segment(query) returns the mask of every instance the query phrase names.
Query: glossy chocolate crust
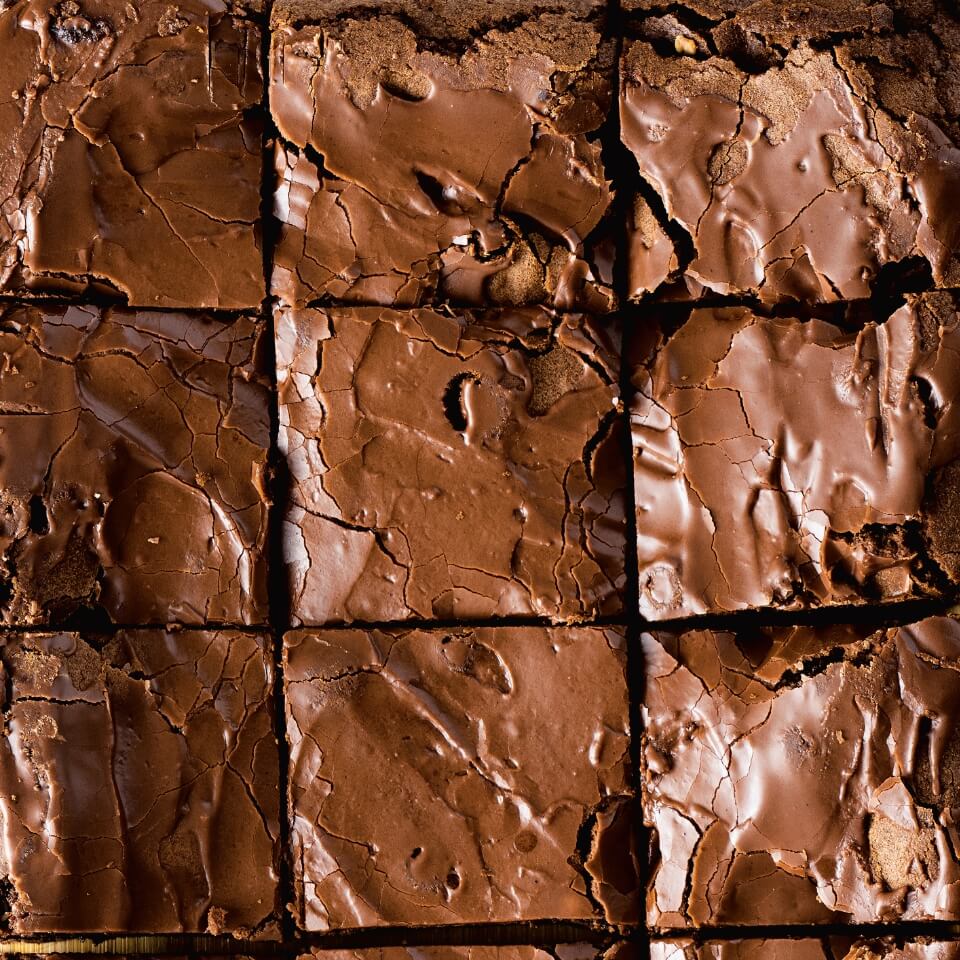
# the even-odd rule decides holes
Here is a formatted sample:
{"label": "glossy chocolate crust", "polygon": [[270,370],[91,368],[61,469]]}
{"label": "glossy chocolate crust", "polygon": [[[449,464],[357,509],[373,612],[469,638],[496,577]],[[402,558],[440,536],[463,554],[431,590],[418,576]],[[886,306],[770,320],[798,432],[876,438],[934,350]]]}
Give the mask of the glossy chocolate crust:
{"label": "glossy chocolate crust", "polygon": [[792,609],[951,595],[960,572],[960,404],[954,405],[960,393],[960,317],[954,295],[940,292],[911,298],[890,316],[845,330],[820,320],[766,319],[745,308],[698,309],[674,333],[666,332],[634,367],[632,413],[641,613],[652,620],[771,606]]}
{"label": "glossy chocolate crust", "polygon": [[669,279],[680,279],[687,297],[708,293],[826,301],[868,297],[880,270],[887,264],[927,265],[937,286],[960,284],[960,149],[960,20],[953,0],[684,0],[679,5],[650,0],[625,0],[629,33],[621,65],[621,137],[636,159],[640,174],[673,224],[640,225],[629,254],[631,295],[643,295]]}
{"label": "glossy chocolate crust", "polygon": [[266,618],[266,498],[264,479],[270,428],[260,323],[244,317],[214,319],[205,315],[71,307],[0,307],[0,506],[0,615],[5,623],[21,625],[61,623],[78,609],[98,610],[117,623],[263,623]]}
{"label": "glossy chocolate crust", "polygon": [[454,314],[424,309],[402,313],[384,308],[280,310],[276,316],[281,451],[289,468],[291,492],[282,535],[294,623],[312,625],[351,620],[378,622],[416,618],[468,618],[507,615],[539,615],[565,620],[621,611],[625,553],[623,449],[618,382],[619,326],[574,315],[560,319],[537,307]]}
{"label": "glossy chocolate crust", "polygon": [[256,307],[265,295],[259,233],[262,122],[255,112],[261,101],[260,29],[253,21],[233,16],[221,0],[61,0],[16,0],[0,6],[0,128],[8,133],[0,161],[0,289],[8,292],[82,294],[92,290],[117,296],[134,306]]}
{"label": "glossy chocolate crust", "polygon": [[111,638],[65,633],[8,635],[1,648],[5,735],[0,742],[0,810],[9,930],[17,934],[44,932],[229,932],[247,936],[275,934],[279,802],[277,745],[273,728],[271,639],[233,631],[123,631]]}
{"label": "glossy chocolate crust", "polygon": [[551,303],[562,308],[607,312],[613,304],[610,252],[602,225],[612,199],[597,132],[609,113],[613,90],[614,42],[605,35],[605,4],[599,0],[461,3],[385,0],[381,3],[335,0],[280,0],[273,12],[270,106],[283,140],[277,147],[275,213],[282,226],[273,269],[272,292],[287,304],[301,306],[319,298],[392,306],[419,306],[441,301],[463,305]]}
{"label": "glossy chocolate crust", "polygon": [[960,812],[960,622],[938,617],[868,635],[865,630],[839,626],[643,634],[645,667],[643,765],[645,822],[653,829],[647,916],[653,926],[896,921],[906,919],[956,920],[960,914],[957,817]]}
{"label": "glossy chocolate crust", "polygon": [[614,923],[638,920],[640,902],[632,825],[638,814],[628,794],[629,730],[623,628],[500,627],[456,630],[292,632],[285,636],[284,655],[295,920],[306,929],[534,920],[605,919]]}
{"label": "glossy chocolate crust", "polygon": [[655,941],[650,944],[650,960],[957,960],[960,950],[957,942],[921,938],[899,943],[892,938],[854,939],[835,935],[813,936],[795,939],[774,939],[770,938],[696,942],[690,939]]}

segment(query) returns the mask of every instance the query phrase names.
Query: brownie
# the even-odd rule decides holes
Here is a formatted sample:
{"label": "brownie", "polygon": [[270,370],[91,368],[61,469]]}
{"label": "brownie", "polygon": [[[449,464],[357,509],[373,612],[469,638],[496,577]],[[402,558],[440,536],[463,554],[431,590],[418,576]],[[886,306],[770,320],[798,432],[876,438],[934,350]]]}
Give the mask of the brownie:
{"label": "brownie", "polygon": [[637,344],[632,413],[641,613],[650,620],[768,607],[795,609],[953,595],[960,572],[960,404],[953,406],[960,393],[960,315],[955,294],[911,296],[888,317],[874,310],[869,321],[849,328],[817,319],[767,318],[745,307],[695,309],[678,329],[663,323],[655,346]]}
{"label": "brownie", "polygon": [[624,579],[624,459],[618,383],[619,327],[575,315],[559,318],[537,307],[460,312],[369,308],[281,309],[276,316],[281,452],[289,468],[291,490],[283,527],[284,553],[295,624],[320,625],[331,622],[532,615],[568,620],[621,611]]}
{"label": "brownie", "polygon": [[395,925],[405,926],[545,919],[625,922],[638,919],[640,898],[633,831],[636,818],[628,781],[629,726],[622,628],[487,627],[454,631],[435,629],[296,631],[284,637],[284,676],[290,764],[289,790],[295,921],[307,930]]}
{"label": "brownie", "polygon": [[264,477],[269,439],[268,397],[264,370],[262,324],[248,318],[87,307],[3,305],[0,314],[0,619],[15,625],[64,624],[76,611],[94,611],[120,624],[187,623],[263,623],[266,618],[266,497]]}
{"label": "brownie", "polygon": [[643,695],[644,820],[653,832],[647,915],[651,925],[664,928],[694,925],[877,922],[930,919],[956,920],[960,913],[957,817],[960,812],[960,623],[952,618],[932,617],[915,624],[877,631],[849,626],[750,628],[643,634],[645,689]]}
{"label": "brownie", "polygon": [[9,0],[0,6],[0,128],[7,134],[0,173],[0,291],[21,295],[42,293],[110,295],[135,306],[258,307],[265,294],[259,220],[262,175],[260,29],[252,19],[231,15],[225,3],[200,0],[48,0]]}
{"label": "brownie", "polygon": [[919,937],[900,942],[892,938],[856,939],[834,935],[827,937],[806,936],[795,939],[779,938],[712,940],[698,942],[688,938],[655,941],[650,944],[650,960],[955,960],[960,954],[957,942]]}
{"label": "brownie", "polygon": [[243,632],[132,630],[109,637],[64,633],[7,635],[1,647],[5,736],[0,741],[0,816],[5,854],[2,867],[8,911],[3,919],[12,933],[75,932],[203,932],[265,937],[276,933],[279,793],[277,745],[273,727],[271,638]]}
{"label": "brownie", "polygon": [[919,266],[937,287],[960,284],[960,217],[955,200],[960,190],[960,26],[954,0],[688,0],[669,7],[654,0],[625,0],[628,34],[622,60],[620,105],[622,140],[636,158],[643,196],[663,208],[658,222],[641,224],[627,254],[631,296],[641,296],[667,281],[678,281],[686,297],[708,293],[776,300],[833,301],[869,297],[885,267],[912,271]]}
{"label": "brownie", "polygon": [[460,5],[439,0],[278,0],[273,12],[270,108],[282,138],[276,152],[275,215],[282,224],[273,267],[272,292],[288,305],[304,306],[319,298],[388,306],[420,306],[442,301],[463,305],[552,303],[560,307],[608,311],[613,304],[610,240],[605,221],[613,198],[601,155],[599,130],[607,118],[613,95],[614,41],[605,34],[605,3],[600,0],[490,0]]}

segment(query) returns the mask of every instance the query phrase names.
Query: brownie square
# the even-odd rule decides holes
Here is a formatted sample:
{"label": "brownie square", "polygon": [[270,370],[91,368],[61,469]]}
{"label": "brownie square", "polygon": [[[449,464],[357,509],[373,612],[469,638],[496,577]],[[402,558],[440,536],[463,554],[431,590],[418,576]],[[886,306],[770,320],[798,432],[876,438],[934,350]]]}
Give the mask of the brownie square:
{"label": "brownie square", "polygon": [[134,5],[121,0],[13,0],[0,9],[0,127],[7,135],[0,173],[0,291],[16,293],[108,294],[135,306],[256,307],[265,293],[259,222],[262,178],[260,29],[254,21],[230,14],[226,4],[187,0],[140,0]]}
{"label": "brownie square", "polygon": [[304,306],[319,298],[389,306],[418,306],[443,301],[463,305],[552,303],[559,307],[606,312],[613,304],[610,238],[603,225],[612,198],[598,139],[613,97],[614,41],[605,34],[606,4],[598,0],[506,0],[469,4],[411,0],[279,0],[273,12],[270,106],[283,140],[277,147],[275,213],[282,226],[274,260],[272,290],[286,305]]}
{"label": "brownie square", "polygon": [[695,941],[692,937],[653,941],[650,945],[650,960],[955,960],[960,953],[957,942],[923,937],[912,937],[900,943],[892,937],[865,939],[855,939],[834,934],[828,937],[805,936],[795,939],[777,938],[717,940]]}
{"label": "brownie square", "polygon": [[383,925],[423,925],[547,919],[628,921],[638,919],[637,865],[632,835],[636,816],[628,786],[629,725],[622,628],[491,627],[472,630],[334,630],[287,633],[284,648],[294,900],[292,910],[298,926],[310,930]]}
{"label": "brownie square", "polygon": [[652,829],[652,864],[647,901],[647,920],[656,927],[868,922],[932,919],[955,920],[960,914],[957,816],[960,811],[960,623],[953,618],[936,617],[869,635],[867,629],[839,626],[747,629],[642,635],[645,666],[643,765],[645,823]]}
{"label": "brownie square", "polygon": [[874,312],[869,322],[847,328],[816,319],[768,318],[743,307],[696,309],[677,330],[664,326],[654,347],[638,345],[632,415],[641,613],[651,620],[765,607],[794,609],[954,595],[960,570],[960,420],[960,379],[956,359],[960,344],[960,316],[954,294],[911,296],[886,319]]}
{"label": "brownie square", "polygon": [[663,210],[653,226],[641,218],[627,254],[632,296],[641,296],[668,280],[679,281],[687,297],[709,293],[777,300],[835,301],[869,297],[886,266],[909,271],[922,266],[921,275],[942,288],[960,283],[960,217],[955,200],[960,190],[960,25],[955,2],[931,0],[844,0],[760,0],[756,2],[689,0],[669,10],[648,0],[626,0],[628,36],[622,57],[620,104],[622,139],[636,160],[644,194]]}
{"label": "brownie square", "polygon": [[111,638],[73,633],[7,635],[1,647],[5,735],[0,742],[0,817],[5,855],[1,866],[9,912],[4,921],[13,933],[149,931],[231,933],[247,936],[276,934],[279,791],[278,751],[273,727],[272,668],[269,637],[230,631],[123,630]]}
{"label": "brownie square", "polygon": [[537,308],[456,313],[423,309],[401,313],[387,308],[281,309],[276,316],[281,452],[289,469],[291,490],[282,533],[294,624],[319,625],[330,622],[533,615],[565,620],[621,611],[625,553],[623,425],[619,416],[618,327],[574,315],[561,319]]}
{"label": "brownie square", "polygon": [[269,441],[269,419],[261,324],[251,319],[85,307],[2,306],[0,315],[0,616],[5,623],[20,625],[63,623],[78,610],[89,610],[120,624],[266,622],[266,498],[264,477]]}

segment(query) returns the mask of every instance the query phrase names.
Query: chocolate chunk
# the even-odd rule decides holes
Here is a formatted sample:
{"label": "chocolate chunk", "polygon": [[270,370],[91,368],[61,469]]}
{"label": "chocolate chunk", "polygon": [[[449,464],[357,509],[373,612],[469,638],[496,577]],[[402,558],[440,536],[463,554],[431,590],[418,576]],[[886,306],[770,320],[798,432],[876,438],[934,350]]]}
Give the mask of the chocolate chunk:
{"label": "chocolate chunk", "polygon": [[229,15],[224,4],[190,0],[62,0],[19,0],[0,9],[0,128],[8,133],[0,163],[0,290],[17,293],[107,293],[135,306],[256,307],[265,293],[259,233],[262,122],[256,111],[262,97],[260,30],[254,22]]}
{"label": "chocolate chunk", "polygon": [[960,464],[960,405],[953,407],[960,394],[960,316],[954,296],[941,292],[912,298],[892,314],[849,331],[820,320],[766,319],[745,308],[697,309],[675,333],[662,333],[658,347],[634,367],[632,413],[641,613],[651,620],[770,606],[792,609],[952,595],[960,572]]}
{"label": "chocolate chunk", "polygon": [[616,324],[601,325],[577,315],[561,319],[535,308],[454,314],[429,310],[398,312],[381,307],[327,310],[280,310],[276,316],[281,451],[289,468],[292,488],[284,525],[284,549],[295,623],[532,615],[569,619],[621,610],[625,547],[622,450],[617,373],[619,336]]}
{"label": "chocolate chunk", "polygon": [[10,913],[5,919],[13,933],[59,932],[188,931],[266,936],[277,935],[277,874],[279,825],[278,756],[273,726],[272,669],[269,638],[237,632],[136,630],[106,638],[72,633],[7,635],[0,650],[4,680],[3,710],[5,735],[0,742],[0,808],[5,854],[3,868]]}
{"label": "chocolate chunk", "polygon": [[[636,14],[623,56],[620,104],[623,141],[635,156],[642,179],[659,195],[667,215],[692,249],[678,252],[678,265],[668,274],[685,282],[688,297],[706,292],[778,300],[834,301],[868,297],[884,265],[925,263],[938,287],[960,284],[960,217],[955,200],[960,190],[960,26],[954,2],[838,0],[685,0],[690,15],[649,16],[662,5],[646,0],[627,0],[626,9]],[[628,271],[648,272],[649,250],[628,245]]]}
{"label": "chocolate chunk", "polygon": [[611,266],[593,247],[612,201],[598,137],[612,98],[615,45],[605,34],[605,5],[599,0],[537,2],[514,0],[475,4],[386,0],[379,3],[337,0],[280,0],[273,10],[271,110],[284,141],[278,144],[275,213],[282,226],[273,269],[273,293],[288,305],[302,306],[319,297],[377,305],[418,306],[441,300],[463,305],[551,303],[562,308],[607,312],[613,305]]}
{"label": "chocolate chunk", "polygon": [[850,627],[803,627],[714,632],[643,634],[645,669],[643,763],[645,821],[653,831],[654,866],[648,889],[648,921],[655,926],[895,921],[905,919],[957,919],[960,913],[957,817],[960,801],[960,621],[932,617],[916,624],[870,634]]}
{"label": "chocolate chunk", "polygon": [[249,319],[114,309],[8,306],[0,310],[0,616],[6,624],[62,623],[78,609],[99,609],[116,623],[264,623],[266,616],[266,498],[264,476],[269,440],[268,402],[261,343],[262,325]]}
{"label": "chocolate chunk", "polygon": [[284,663],[295,898],[292,907],[298,926],[308,929],[543,919],[605,919],[612,923],[637,919],[639,897],[634,852],[626,826],[634,821],[627,776],[629,730],[623,632],[620,628],[499,628],[455,631],[428,630],[295,632],[286,635]]}
{"label": "chocolate chunk", "polygon": [[650,960],[955,960],[960,954],[957,942],[918,937],[899,944],[893,938],[859,939],[833,935],[828,938],[805,937],[796,939],[770,939],[717,940],[700,942],[687,938],[653,941],[650,946]]}

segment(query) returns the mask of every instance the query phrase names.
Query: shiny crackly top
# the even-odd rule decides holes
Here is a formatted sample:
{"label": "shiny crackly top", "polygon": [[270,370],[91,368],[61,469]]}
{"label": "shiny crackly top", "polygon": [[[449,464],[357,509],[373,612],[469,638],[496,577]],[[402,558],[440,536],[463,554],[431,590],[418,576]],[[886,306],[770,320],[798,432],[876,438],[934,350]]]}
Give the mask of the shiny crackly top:
{"label": "shiny crackly top", "polygon": [[562,307],[607,311],[612,305],[610,254],[589,242],[612,201],[595,134],[607,115],[612,94],[613,44],[603,37],[602,3],[464,5],[461,25],[456,4],[435,17],[411,4],[292,4],[282,4],[274,14],[270,105],[285,144],[278,148],[275,212],[282,224],[273,276],[273,292],[288,304],[301,305],[322,296],[358,303],[409,306],[442,300],[465,305],[550,302]]}
{"label": "shiny crackly top", "polygon": [[0,814],[4,877],[9,883],[9,924],[13,933],[112,931],[263,933],[275,924],[279,814],[277,748],[273,733],[272,666],[268,640],[230,631],[124,631],[110,639],[66,633],[10,635],[1,648],[5,734],[0,741]]}
{"label": "shiny crackly top", "polygon": [[617,412],[617,330],[573,315],[561,320],[541,310],[505,310],[454,315],[428,310],[397,312],[379,307],[329,310],[280,311],[276,318],[281,450],[289,471],[291,489],[283,536],[295,621],[306,624],[355,619],[376,622],[414,617],[474,617],[529,614],[568,617],[620,610],[625,546],[621,428]]}
{"label": "shiny crackly top", "polygon": [[[637,12],[622,62],[621,116],[623,141],[636,157],[641,177],[655,190],[676,227],[671,237],[685,236],[675,251],[664,226],[638,219],[630,255],[631,293],[648,293],[668,278],[681,278],[689,296],[707,293],[828,301],[867,297],[883,265],[925,259],[938,286],[956,286],[960,278],[960,221],[954,199],[960,189],[960,102],[954,81],[960,60],[960,23],[948,13],[952,4],[890,3],[759,2],[748,4],[687,0],[704,18],[696,29],[661,11]],[[693,55],[679,57],[677,43],[686,44]],[[893,7],[907,18],[896,21]]]}
{"label": "shiny crackly top", "polygon": [[136,306],[256,307],[265,293],[258,233],[261,172],[260,122],[253,115],[261,99],[260,30],[254,23],[230,16],[222,0],[139,0],[135,5],[118,0],[18,0],[0,9],[0,128],[7,132],[0,167],[0,288],[9,292],[108,293]]}
{"label": "shiny crackly top", "polygon": [[630,820],[636,815],[626,799],[629,732],[623,628],[500,628],[468,630],[294,632],[285,637],[284,672],[290,754],[290,789],[296,920],[309,930],[356,926],[607,917],[614,922],[636,911],[636,876],[629,867]]}
{"label": "shiny crackly top", "polygon": [[10,306],[0,311],[0,497],[4,510],[0,532],[0,618],[10,624],[57,623],[79,608],[99,609],[117,623],[210,622],[263,623],[266,616],[266,495],[263,481],[270,426],[258,324],[242,316],[223,321],[200,315],[83,308]]}
{"label": "shiny crackly top", "polygon": [[957,818],[960,795],[960,714],[960,622],[938,617],[868,636],[865,630],[841,627],[802,627],[730,632],[693,631],[683,634],[644,634],[645,671],[643,763],[645,819],[654,830],[653,848],[659,853],[648,889],[648,919],[656,926],[716,923],[747,924],[890,921],[905,919],[956,919],[960,914]]}
{"label": "shiny crackly top", "polygon": [[635,369],[632,413],[641,611],[651,619],[769,606],[796,608],[942,594],[948,576],[957,576],[960,539],[957,515],[960,432],[958,417],[960,322],[953,297],[940,293],[912,298],[883,322],[872,322],[849,332],[820,320],[765,319],[744,308],[700,309],[672,335],[666,334]]}

